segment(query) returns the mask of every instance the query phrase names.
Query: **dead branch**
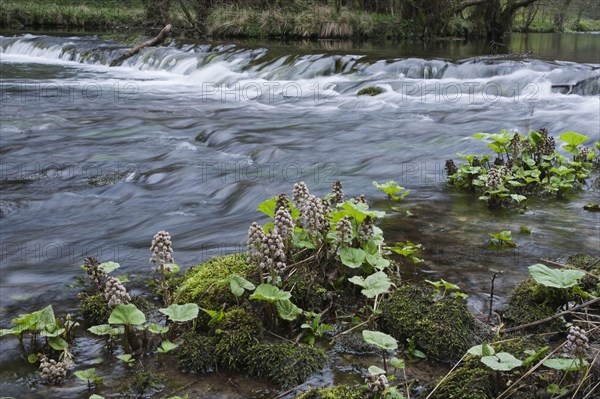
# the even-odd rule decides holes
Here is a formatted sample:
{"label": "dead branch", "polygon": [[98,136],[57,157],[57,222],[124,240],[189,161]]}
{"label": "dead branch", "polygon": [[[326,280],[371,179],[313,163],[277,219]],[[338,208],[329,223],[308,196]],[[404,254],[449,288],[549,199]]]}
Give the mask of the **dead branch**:
{"label": "dead branch", "polygon": [[171,33],[172,29],[171,23],[164,27],[156,37],[150,40],[144,42],[134,47],[114,60],[110,63],[110,67],[119,66],[127,59],[135,55],[142,49],[146,47],[155,46],[161,44],[167,37]]}

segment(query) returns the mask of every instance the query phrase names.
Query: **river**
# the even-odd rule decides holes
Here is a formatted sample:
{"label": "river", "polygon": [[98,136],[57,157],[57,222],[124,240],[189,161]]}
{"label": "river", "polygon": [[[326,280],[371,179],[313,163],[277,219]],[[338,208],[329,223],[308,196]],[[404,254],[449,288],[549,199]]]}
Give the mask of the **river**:
{"label": "river", "polygon": [[[256,205],[304,180],[314,192],[324,196],[334,180],[341,180],[348,195],[366,194],[374,207],[389,212],[381,224],[389,243],[408,240],[423,243],[425,264],[410,267],[409,272],[452,281],[470,295],[469,304],[476,311],[485,312],[491,270],[505,271],[496,286],[501,300],[539,257],[550,258],[573,253],[599,254],[599,215],[582,210],[584,203],[598,200],[598,192],[588,188],[560,201],[532,201],[526,214],[488,211],[481,202],[447,188],[443,169],[444,161],[460,153],[486,153],[485,144],[472,138],[473,133],[547,128],[554,137],[570,129],[597,139],[600,135],[600,34],[513,35],[507,48],[449,40],[379,45],[329,41],[301,43],[211,42],[177,42],[164,47],[146,49],[117,68],[107,66],[126,46],[101,35],[6,34],[0,38],[1,88],[0,119],[1,187],[0,324],[5,328],[16,314],[54,303],[56,312],[76,311],[74,280],[86,255],[119,262],[123,271],[139,282],[149,274],[150,241],[155,232],[165,229],[173,236],[176,262],[186,267],[220,254],[242,249],[249,223],[260,218]],[[5,347],[0,369],[12,381],[0,384],[1,392],[23,398],[31,392],[23,379],[14,381],[13,350]],[[412,191],[395,212],[371,183],[395,180]],[[519,247],[505,252],[489,251],[486,246],[490,231],[512,230]],[[355,96],[358,90],[376,84],[387,91],[376,97]],[[485,58],[485,54],[533,51],[529,57]],[[531,236],[518,234],[521,224],[533,229]]]}

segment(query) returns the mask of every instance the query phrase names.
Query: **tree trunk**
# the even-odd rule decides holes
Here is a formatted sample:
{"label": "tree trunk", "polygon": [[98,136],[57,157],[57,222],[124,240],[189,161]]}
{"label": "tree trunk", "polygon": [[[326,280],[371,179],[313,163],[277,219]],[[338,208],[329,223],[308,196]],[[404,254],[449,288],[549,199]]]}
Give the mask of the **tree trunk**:
{"label": "tree trunk", "polygon": [[559,32],[563,32],[564,30],[565,19],[568,7],[569,7],[572,1],[573,0],[564,0],[564,4],[559,4],[559,7],[557,12],[554,17],[553,24],[554,31]]}

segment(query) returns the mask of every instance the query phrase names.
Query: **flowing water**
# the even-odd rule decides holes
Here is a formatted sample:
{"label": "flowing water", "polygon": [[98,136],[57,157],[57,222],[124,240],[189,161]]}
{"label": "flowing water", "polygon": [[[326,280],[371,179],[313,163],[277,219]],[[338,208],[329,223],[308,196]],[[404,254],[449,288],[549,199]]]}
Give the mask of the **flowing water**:
{"label": "flowing water", "polygon": [[[555,136],[569,129],[600,138],[600,35],[516,36],[509,44],[513,52],[533,51],[532,57],[483,58],[490,49],[451,41],[400,44],[386,47],[330,42],[296,45],[241,43],[179,43],[145,50],[116,67],[107,66],[126,46],[97,36],[56,36],[21,34],[0,36],[1,87],[0,136],[1,140],[0,217],[2,240],[0,272],[1,326],[5,327],[16,314],[57,302],[56,312],[76,311],[75,289],[66,286],[82,273],[78,266],[86,255],[121,262],[122,271],[141,281],[149,275],[149,243],[155,231],[167,229],[174,238],[175,260],[184,267],[242,248],[250,222],[262,219],[255,210],[258,202],[284,191],[289,193],[294,182],[304,180],[314,192],[324,196],[334,180],[342,180],[347,195],[367,194],[375,207],[389,212],[382,225],[389,243],[406,239],[424,244],[426,263],[409,268],[407,272],[450,280],[470,294],[469,303],[475,312],[485,312],[492,270],[504,270],[496,289],[502,301],[518,279],[527,276],[527,266],[539,260],[574,253],[599,254],[599,215],[581,210],[584,203],[598,200],[598,192],[589,187],[563,201],[533,201],[526,214],[488,211],[479,201],[448,189],[444,182],[443,162],[457,153],[486,152],[485,144],[472,138],[473,133],[546,128]],[[46,393],[31,393],[23,367],[15,365],[16,344],[5,340],[0,361],[3,394],[18,397],[48,397]],[[371,182],[395,180],[412,191],[395,212]],[[487,250],[488,233],[512,229],[519,247],[504,253]],[[82,338],[84,364],[88,366],[100,355],[100,348]],[[242,381],[240,397],[268,392],[261,384]],[[359,89],[377,84],[387,91],[376,97],[355,96]],[[81,384],[73,383],[61,395],[86,398]],[[532,227],[532,235],[518,235],[520,224]],[[331,370],[320,379],[337,378]],[[212,380],[213,387],[224,384],[222,380]]]}

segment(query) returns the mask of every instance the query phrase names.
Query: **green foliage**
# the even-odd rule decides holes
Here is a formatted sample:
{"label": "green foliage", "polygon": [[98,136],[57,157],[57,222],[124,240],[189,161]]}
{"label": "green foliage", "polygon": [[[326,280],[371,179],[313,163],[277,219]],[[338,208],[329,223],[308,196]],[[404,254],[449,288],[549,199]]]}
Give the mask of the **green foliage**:
{"label": "green foliage", "polygon": [[171,342],[167,340],[164,341],[163,340],[158,348],[158,352],[161,353],[166,353],[171,351],[177,348],[180,345]]}
{"label": "green foliage", "polygon": [[493,370],[500,371],[509,371],[522,365],[522,361],[519,360],[509,353],[505,352],[500,352],[493,355],[485,356],[481,357],[480,361]]}
{"label": "green foliage", "polygon": [[366,343],[373,345],[383,350],[394,350],[398,348],[398,343],[396,339],[389,335],[378,331],[363,330],[362,335]]}
{"label": "green foliage", "polygon": [[356,386],[342,385],[332,387],[320,388],[308,391],[300,395],[297,399],[364,399],[364,389]]}
{"label": "green foliage", "polygon": [[563,147],[572,157],[565,157],[556,150],[554,139],[542,128],[539,132],[533,130],[526,136],[504,130],[497,134],[477,133],[474,138],[485,139],[488,143],[488,148],[495,152],[497,157],[492,164],[488,155],[459,155],[467,161],[456,166],[450,159],[446,164],[449,184],[462,190],[479,193],[481,200],[485,201],[490,209],[515,204],[522,210],[527,199],[532,196],[540,196],[551,194],[561,197],[571,190],[581,187],[590,174],[591,161],[595,156],[595,150],[583,148],[582,144],[588,140],[587,136],[573,132],[565,132],[558,138],[564,143]]}
{"label": "green foliage", "polygon": [[419,263],[424,261],[416,256],[421,252],[422,248],[422,244],[415,244],[409,241],[405,242],[397,242],[395,246],[388,248],[392,251],[406,258],[415,264]]}
{"label": "green foliage", "polygon": [[528,267],[528,269],[531,276],[535,281],[547,287],[564,288],[572,287],[577,284],[579,280],[585,276],[585,272],[579,270],[567,269],[553,269],[541,264],[536,264]]}
{"label": "green foliage", "polygon": [[306,322],[301,325],[301,328],[305,330],[309,334],[305,337],[305,341],[312,346],[315,344],[315,340],[323,337],[326,332],[334,330],[333,326],[321,322],[322,315],[319,313],[307,312],[303,312],[306,318]]}
{"label": "green foliage", "polygon": [[489,234],[491,238],[490,241],[490,247],[497,249],[512,248],[516,247],[517,243],[513,241],[512,235],[511,231],[506,230],[498,233],[491,233]]}
{"label": "green foliage", "polygon": [[107,335],[111,337],[123,334],[124,330],[123,326],[119,326],[115,327],[112,326],[107,324],[102,324],[104,325],[98,325],[88,328],[88,331],[96,335],[101,336]]}
{"label": "green foliage", "polygon": [[551,358],[553,359],[548,359],[543,362],[543,366],[556,370],[575,371],[580,370],[585,367],[588,366],[588,362],[584,359],[576,358]]}
{"label": "green foliage", "polygon": [[136,371],[131,382],[131,390],[135,393],[141,396],[151,395],[156,392],[160,392],[164,386],[166,379],[166,377],[162,374],[151,371],[145,370]]}
{"label": "green foliage", "polygon": [[74,374],[77,378],[87,383],[89,387],[92,387],[93,385],[97,385],[102,382],[103,378],[97,375],[95,371],[95,368],[88,368],[90,369],[75,371]]}
{"label": "green foliage", "polygon": [[366,297],[371,299],[388,292],[392,284],[392,283],[388,276],[383,271],[379,271],[371,275],[366,278],[359,276],[355,276],[349,279],[349,281],[363,288],[360,292]]}
{"label": "green foliage", "polygon": [[366,260],[367,254],[363,249],[357,248],[346,247],[342,247],[339,251],[340,257],[341,262],[346,266],[353,269],[360,268]]}
{"label": "green foliage", "polygon": [[256,288],[255,285],[244,278],[236,274],[229,275],[230,288],[232,293],[237,297],[242,296],[246,290],[252,291]]}
{"label": "green foliage", "polygon": [[325,353],[320,349],[305,345],[297,345],[286,343],[264,343],[253,346],[246,356],[246,362],[248,366],[248,371],[250,375],[266,380],[284,388],[294,387],[302,383],[310,376],[321,369],[324,366],[326,358]]}
{"label": "green foliage", "polygon": [[289,300],[291,297],[291,293],[286,291],[281,290],[277,287],[273,285],[269,284],[260,284],[256,289],[252,295],[248,298],[252,300],[257,300],[264,301],[270,303],[275,303],[279,301],[285,300]]}
{"label": "green foliage", "polygon": [[262,336],[263,330],[262,324],[258,318],[251,312],[246,309],[240,308],[235,308],[225,313],[223,319],[212,326],[212,329],[217,338],[214,353],[216,362],[232,370],[240,370],[247,366],[246,361],[247,355],[251,348],[258,343]]}
{"label": "green foliage", "polygon": [[469,296],[459,291],[460,287],[454,284],[448,282],[442,279],[438,281],[434,281],[426,280],[425,281],[433,286],[435,290],[435,299],[438,300],[445,297],[447,293],[452,297],[463,299],[469,298],[467,297]]}
{"label": "green foliage", "polygon": [[142,312],[133,304],[118,304],[113,310],[109,318],[108,322],[111,324],[120,324],[136,326],[144,324],[146,322],[146,318],[143,312]]}
{"label": "green foliage", "polygon": [[385,92],[386,91],[382,88],[377,86],[368,86],[370,87],[366,87],[359,90],[356,95],[359,96],[376,96]]}
{"label": "green foliage", "polygon": [[379,184],[375,181],[371,184],[376,188],[380,190],[386,194],[390,200],[399,201],[405,197],[410,193],[410,190],[406,190],[405,188],[400,186],[397,182],[393,181],[389,181],[383,184]]}
{"label": "green foliage", "polygon": [[176,322],[185,322],[193,320],[197,317],[199,312],[199,308],[197,304],[193,303],[189,303],[181,305],[177,304],[173,304],[166,308],[159,309],[160,312],[168,316],[169,320]]}

